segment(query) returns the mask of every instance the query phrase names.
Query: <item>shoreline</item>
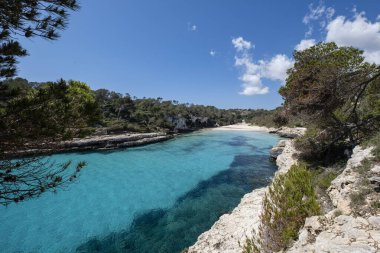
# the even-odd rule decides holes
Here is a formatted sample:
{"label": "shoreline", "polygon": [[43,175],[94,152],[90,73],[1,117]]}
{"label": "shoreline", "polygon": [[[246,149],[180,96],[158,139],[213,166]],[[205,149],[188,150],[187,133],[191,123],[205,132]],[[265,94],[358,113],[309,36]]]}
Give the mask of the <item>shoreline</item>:
{"label": "shoreline", "polygon": [[280,137],[289,138],[296,138],[304,135],[306,131],[306,128],[302,127],[280,127],[278,128],[261,126],[246,124],[248,123],[241,123],[237,124],[229,125],[213,128],[210,130],[233,131],[248,131],[263,132],[280,135]]}
{"label": "shoreline", "polygon": [[14,158],[25,157],[35,155],[49,155],[53,154],[74,152],[95,151],[102,151],[141,146],[161,142],[172,139],[176,137],[199,131],[249,131],[262,132],[274,134],[278,134],[280,137],[293,138],[303,135],[305,128],[290,128],[286,127],[276,128],[245,124],[247,123],[239,123],[237,124],[208,128],[198,129],[190,132],[174,134],[169,134],[161,132],[143,133],[127,133],[104,135],[98,135],[81,138],[75,138],[71,140],[51,144],[46,148],[31,148],[19,151],[15,154],[11,154]]}
{"label": "shoreline", "polygon": [[[232,212],[223,215],[215,222],[211,228],[200,235],[195,243],[183,252],[189,253],[206,252],[213,253],[217,253],[221,252],[226,253],[241,253],[246,239],[253,236],[254,231],[257,231],[260,225],[260,216],[262,209],[262,203],[265,195],[268,190],[269,184],[268,186],[254,189],[243,196],[238,206],[234,208]],[[276,162],[278,169],[273,176],[275,177],[279,174],[287,173],[291,166],[298,161],[292,156],[297,153],[293,144],[293,140],[283,140],[278,142],[284,144],[282,153],[277,157]]]}
{"label": "shoreline", "polygon": [[231,131],[252,131],[261,132],[274,133],[279,129],[275,128],[270,128],[263,126],[251,125],[244,123],[240,123],[238,124],[237,124],[222,126],[210,129],[211,130],[216,131],[214,130]]}
{"label": "shoreline", "polygon": [[102,135],[94,136],[90,136],[83,138],[75,138],[71,140],[55,143],[51,146],[47,148],[40,148],[34,149],[32,148],[20,151],[13,156],[16,158],[21,157],[25,157],[33,155],[49,155],[54,154],[75,152],[96,151],[103,151],[121,149],[121,148],[136,147],[160,142],[172,139],[176,137],[176,134],[156,133],[121,133],[123,134]]}

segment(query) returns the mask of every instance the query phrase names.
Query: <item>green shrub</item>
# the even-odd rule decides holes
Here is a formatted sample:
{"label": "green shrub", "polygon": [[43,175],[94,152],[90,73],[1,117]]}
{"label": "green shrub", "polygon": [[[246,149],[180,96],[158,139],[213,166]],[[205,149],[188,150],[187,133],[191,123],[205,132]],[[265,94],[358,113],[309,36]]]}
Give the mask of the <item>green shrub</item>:
{"label": "green shrub", "polygon": [[302,160],[311,164],[318,165],[322,164],[325,165],[331,165],[336,163],[347,158],[345,151],[350,148],[347,143],[343,141],[339,141],[331,142],[331,139],[335,139],[334,135],[337,134],[330,130],[326,129],[322,130],[314,126],[310,125],[307,130],[304,136],[300,137],[295,140],[295,145],[296,149],[300,152],[300,157]]}
{"label": "green shrub", "polygon": [[372,150],[372,154],[374,155],[374,159],[373,160],[377,161],[375,162],[380,162],[380,132],[378,132],[372,136],[364,143],[364,146],[368,147],[369,146],[373,146],[374,148],[374,150]]}
{"label": "green shrub", "polygon": [[263,211],[260,217],[261,221],[258,236],[253,238],[247,238],[246,243],[243,248],[243,253],[262,252],[277,252],[287,247],[291,241],[297,239],[299,230],[304,223],[305,219],[310,216],[317,215],[320,213],[320,207],[317,201],[317,197],[314,190],[312,182],[312,175],[307,169],[305,165],[293,165],[287,174],[277,176],[269,188],[268,192],[264,198],[263,203]]}
{"label": "green shrub", "polygon": [[313,185],[317,188],[319,188],[325,191],[326,190],[330,187],[332,181],[340,174],[342,169],[327,170],[323,169],[317,169],[319,170],[315,170],[312,172],[313,178]]}

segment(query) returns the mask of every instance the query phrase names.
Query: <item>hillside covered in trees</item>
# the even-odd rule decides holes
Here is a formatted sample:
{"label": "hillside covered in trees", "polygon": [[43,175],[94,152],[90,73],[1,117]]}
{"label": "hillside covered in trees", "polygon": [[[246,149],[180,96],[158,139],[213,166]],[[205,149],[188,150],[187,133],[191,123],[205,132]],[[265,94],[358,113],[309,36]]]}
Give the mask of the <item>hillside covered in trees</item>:
{"label": "hillside covered in trees", "polygon": [[[23,122],[21,130],[32,134],[32,128],[38,126],[42,128],[60,130],[63,137],[83,136],[101,130],[110,133],[123,131],[140,132],[152,132],[156,131],[173,132],[184,132],[207,127],[212,127],[237,123],[243,120],[261,125],[273,125],[273,116],[276,110],[230,109],[219,109],[213,106],[194,105],[188,103],[184,104],[174,100],[164,100],[160,98],[137,98],[125,93],[125,95],[105,89],[91,90],[87,84],[77,81],[68,81],[60,80],[56,82],[47,82],[43,83],[29,82],[24,78],[7,79],[2,82],[1,113],[5,120],[3,128],[12,128],[12,118],[17,115],[22,117],[18,119],[18,123]],[[52,127],[53,122],[60,122]],[[31,129],[26,129],[28,125]]]}

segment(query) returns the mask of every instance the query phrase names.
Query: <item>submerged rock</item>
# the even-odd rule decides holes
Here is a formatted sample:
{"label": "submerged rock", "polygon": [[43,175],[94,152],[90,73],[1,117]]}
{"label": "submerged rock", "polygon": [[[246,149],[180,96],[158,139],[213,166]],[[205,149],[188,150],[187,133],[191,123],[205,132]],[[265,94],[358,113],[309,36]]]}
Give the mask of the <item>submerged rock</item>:
{"label": "submerged rock", "polygon": [[279,155],[283,152],[284,148],[285,148],[286,142],[285,140],[281,140],[278,144],[271,149],[270,154],[270,158],[275,161]]}

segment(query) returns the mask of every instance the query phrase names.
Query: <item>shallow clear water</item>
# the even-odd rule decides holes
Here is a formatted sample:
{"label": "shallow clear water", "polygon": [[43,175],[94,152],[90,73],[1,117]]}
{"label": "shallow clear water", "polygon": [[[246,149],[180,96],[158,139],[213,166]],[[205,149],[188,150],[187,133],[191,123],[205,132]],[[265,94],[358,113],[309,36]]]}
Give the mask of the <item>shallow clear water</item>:
{"label": "shallow clear water", "polygon": [[88,164],[76,182],[57,193],[45,193],[39,198],[6,207],[0,207],[0,251],[5,253],[12,252],[39,252],[43,253],[70,252],[108,252],[178,252],[194,243],[199,235],[210,228],[221,215],[230,211],[237,206],[242,196],[253,189],[266,185],[276,169],[275,165],[268,160],[269,149],[279,140],[277,136],[256,132],[234,131],[201,131],[164,142],[145,146],[109,152],[73,153],[55,155],[51,158],[58,162],[70,160],[77,161],[86,160]]}

